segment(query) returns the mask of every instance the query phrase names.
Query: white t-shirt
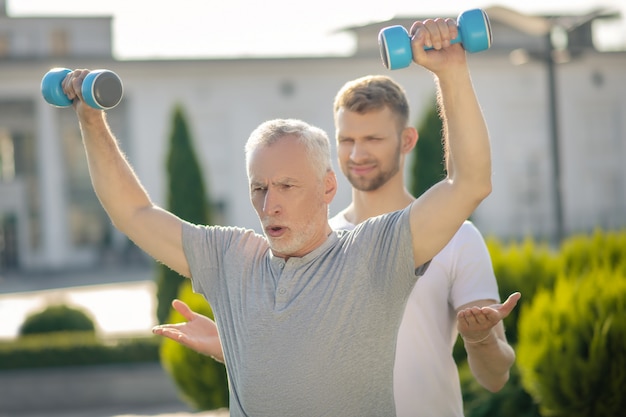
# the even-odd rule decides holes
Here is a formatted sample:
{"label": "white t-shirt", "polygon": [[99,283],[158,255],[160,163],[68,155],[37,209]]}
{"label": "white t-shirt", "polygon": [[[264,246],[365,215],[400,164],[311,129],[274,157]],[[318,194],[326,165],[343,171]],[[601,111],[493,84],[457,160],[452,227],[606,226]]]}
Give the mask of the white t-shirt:
{"label": "white t-shirt", "polygon": [[[483,299],[499,300],[498,288],[487,247],[479,231],[471,222],[466,221],[444,249],[434,257],[424,275],[419,278],[409,297],[398,333],[394,369],[394,394],[397,417],[460,417],[464,415],[459,375],[451,352],[458,335],[456,327],[456,309],[464,304]],[[351,229],[356,226],[346,220],[342,212],[329,220],[332,229]]]}

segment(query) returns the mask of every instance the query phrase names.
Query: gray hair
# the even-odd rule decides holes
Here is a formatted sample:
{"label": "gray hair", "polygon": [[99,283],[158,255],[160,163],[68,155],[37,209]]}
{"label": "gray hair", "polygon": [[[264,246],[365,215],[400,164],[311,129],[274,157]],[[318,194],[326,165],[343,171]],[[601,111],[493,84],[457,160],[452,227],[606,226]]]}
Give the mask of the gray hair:
{"label": "gray hair", "polygon": [[330,142],[327,133],[323,130],[298,119],[274,119],[263,123],[256,128],[251,134],[245,146],[246,166],[248,166],[251,153],[256,149],[260,147],[269,146],[286,136],[292,136],[305,146],[308,155],[313,165],[318,171],[319,177],[323,178],[326,173],[332,170],[331,159]]}

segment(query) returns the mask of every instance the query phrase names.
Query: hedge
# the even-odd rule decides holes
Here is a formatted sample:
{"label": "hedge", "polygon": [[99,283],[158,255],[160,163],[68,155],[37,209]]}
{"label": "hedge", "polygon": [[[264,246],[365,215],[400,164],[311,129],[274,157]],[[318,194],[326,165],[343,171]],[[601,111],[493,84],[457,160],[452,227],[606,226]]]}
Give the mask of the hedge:
{"label": "hedge", "polygon": [[92,365],[146,362],[158,362],[160,341],[156,336],[106,341],[96,338],[93,332],[58,332],[24,336],[17,339],[0,343],[0,370]]}
{"label": "hedge", "polygon": [[538,291],[529,307],[525,308],[520,318],[517,352],[523,385],[539,404],[542,415],[575,417],[580,416],[608,417],[622,414],[626,408],[626,397],[623,390],[626,382],[626,275],[612,271],[597,269],[579,277],[561,275],[554,289]]}

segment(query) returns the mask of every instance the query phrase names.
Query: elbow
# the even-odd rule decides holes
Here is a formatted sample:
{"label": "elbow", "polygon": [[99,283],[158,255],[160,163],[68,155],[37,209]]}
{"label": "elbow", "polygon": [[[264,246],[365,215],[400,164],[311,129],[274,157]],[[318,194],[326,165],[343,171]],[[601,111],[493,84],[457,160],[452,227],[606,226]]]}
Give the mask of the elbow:
{"label": "elbow", "polygon": [[496,393],[503,389],[509,380],[510,378],[510,371],[515,359],[515,356],[511,348],[512,355],[506,355],[504,360],[494,367],[486,368],[477,367],[473,362],[470,362],[470,368],[477,382],[484,388],[492,393]]}
{"label": "elbow", "polygon": [[486,377],[479,381],[482,386],[486,389],[492,393],[496,393],[503,389],[505,385],[506,385],[510,378],[510,370],[513,365],[515,358],[514,352],[511,357],[509,357],[508,363],[502,369],[501,367],[499,372],[494,370],[490,377]]}
{"label": "elbow", "polygon": [[496,393],[502,390],[508,381],[510,374],[508,371],[499,378],[495,378],[488,382],[481,384],[487,390],[492,393]]}
{"label": "elbow", "polygon": [[452,183],[457,185],[461,189],[463,190],[464,195],[472,200],[476,206],[479,204],[491,194],[493,186],[490,174],[489,176],[476,176],[466,177],[458,176],[451,178]]}
{"label": "elbow", "polygon": [[479,196],[481,200],[487,198],[491,193],[493,189],[491,170],[489,170],[488,173],[484,173],[487,175],[481,175],[477,180],[475,187]]}
{"label": "elbow", "polygon": [[147,211],[155,207],[150,201],[147,204],[130,207],[123,207],[116,209],[105,209],[111,222],[115,229],[131,238],[135,234],[137,229],[142,223],[140,219],[144,216]]}
{"label": "elbow", "polygon": [[492,186],[491,178],[490,178],[481,185],[478,190],[479,196],[479,197],[481,201],[487,198],[491,193],[493,189],[493,184]]}
{"label": "elbow", "polygon": [[492,190],[492,184],[490,180],[488,181],[479,181],[475,182],[467,189],[472,191],[470,191],[474,202],[474,206],[477,207],[491,194]]}

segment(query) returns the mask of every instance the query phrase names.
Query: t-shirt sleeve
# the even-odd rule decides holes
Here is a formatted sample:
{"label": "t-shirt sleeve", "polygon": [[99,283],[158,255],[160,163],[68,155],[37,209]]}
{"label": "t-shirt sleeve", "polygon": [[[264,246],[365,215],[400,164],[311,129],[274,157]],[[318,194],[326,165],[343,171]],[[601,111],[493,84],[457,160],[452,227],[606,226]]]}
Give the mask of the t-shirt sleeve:
{"label": "t-shirt sleeve", "polygon": [[451,292],[451,303],[456,310],[463,305],[477,300],[492,299],[499,303],[500,299],[497,282],[487,246],[480,232],[471,222],[465,222],[458,231],[455,240],[455,246],[453,263],[454,273],[454,279]]}
{"label": "t-shirt sleeve", "polygon": [[412,242],[409,219],[409,208],[371,218],[357,226],[352,234],[359,248],[363,265],[367,268],[374,280],[380,285],[386,286],[392,280],[405,286],[402,291],[410,290],[417,278],[415,271]]}
{"label": "t-shirt sleeve", "polygon": [[226,280],[251,274],[258,262],[269,249],[264,238],[257,234],[253,230],[235,227],[209,226],[195,225],[184,221],[182,231],[183,248],[190,269],[192,286],[194,292],[202,294],[211,302],[215,300],[212,296],[217,293],[225,294]]}
{"label": "t-shirt sleeve", "polygon": [[182,236],[183,248],[191,273],[191,280],[193,291],[197,293],[208,294],[211,287],[211,283],[204,279],[199,279],[199,277],[209,276],[210,266],[217,262],[217,252],[215,247],[209,244],[209,230],[207,227],[184,222],[182,230]]}

